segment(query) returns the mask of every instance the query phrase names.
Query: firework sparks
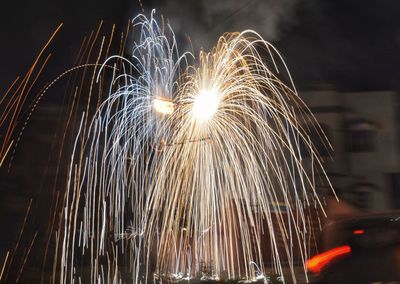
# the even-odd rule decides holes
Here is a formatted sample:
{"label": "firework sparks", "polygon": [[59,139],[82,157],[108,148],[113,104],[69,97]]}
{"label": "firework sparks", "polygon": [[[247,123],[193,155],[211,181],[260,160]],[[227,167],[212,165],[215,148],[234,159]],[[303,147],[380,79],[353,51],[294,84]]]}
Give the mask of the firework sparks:
{"label": "firework sparks", "polygon": [[[62,26],[61,23],[55,30],[46,43],[40,51],[35,61],[22,78],[17,77],[5,93],[1,96],[0,101],[0,169],[3,165],[3,164],[10,152],[14,152],[18,144],[19,136],[16,141],[12,139],[20,123],[20,121],[23,116],[23,107],[28,103],[33,103],[29,95],[34,85],[48,62],[50,55],[46,55],[47,49]],[[27,124],[27,119],[22,126],[22,132]],[[10,150],[14,147],[14,151]]]}
{"label": "firework sparks", "polygon": [[[284,277],[283,266],[289,265],[291,280],[295,281],[294,265],[297,257],[303,264],[308,256],[307,241],[310,237],[309,222],[306,211],[313,206],[323,209],[317,194],[314,173],[321,172],[330,186],[320,159],[309,138],[309,130],[302,122],[317,128],[317,122],[297,94],[284,61],[274,47],[253,31],[224,34],[210,52],[201,51],[196,62],[190,53],[179,54],[174,34],[170,26],[162,22],[158,24],[152,11],[150,18],[140,15],[133,20],[133,29],[138,33],[129,58],[113,55],[97,70],[99,55],[90,85],[91,90],[97,74],[99,83],[104,83],[100,76],[106,66],[112,66],[111,83],[105,99],[100,101],[94,114],[89,113],[90,95],[76,136],[69,167],[62,218],[56,233],[57,245],[53,277],[63,283],[86,281],[110,283],[119,282],[147,283],[152,281],[207,280],[234,279],[248,281],[266,280],[269,270]],[[289,87],[278,78],[279,67],[289,78]],[[308,152],[309,160],[303,158],[300,144]],[[0,166],[9,150],[9,146],[0,157]]]}
{"label": "firework sparks", "polygon": [[[68,282],[76,277],[75,251],[77,247],[90,252],[92,281],[99,279],[106,281],[118,278],[119,252],[130,255],[130,270],[136,283],[147,280],[152,265],[157,276],[166,279],[243,279],[254,280],[267,270],[268,255],[272,256],[271,267],[281,275],[283,258],[293,264],[293,245],[303,246],[307,232],[303,206],[318,198],[313,181],[306,172],[299,150],[300,139],[307,145],[314,164],[322,170],[321,164],[297,118],[296,111],[307,111],[295,92],[280,81],[266,64],[257,48],[264,47],[276,68],[272,51],[273,47],[252,31],[224,35],[210,53],[201,52],[198,67],[188,67],[184,76],[180,75],[182,62],[186,62],[186,57],[179,56],[173,34],[171,43],[154,20],[140,15],[137,19],[141,28],[140,42],[134,47],[132,67],[141,75],[137,79],[126,73],[114,77],[118,88],[99,108],[90,126],[83,151],[88,155],[80,164],[71,164],[71,179],[72,201],[67,204],[63,251],[62,280]],[[274,211],[272,206],[284,201],[288,212]],[[282,235],[283,249],[278,248],[277,233]],[[161,151],[154,152],[153,144],[165,144]],[[106,275],[100,258],[106,258],[108,265]],[[308,257],[303,249],[301,256],[303,261]],[[267,243],[268,251],[262,249],[263,243]],[[182,86],[178,87],[178,80],[183,80]]]}
{"label": "firework sparks", "polygon": [[[158,236],[157,270],[160,275],[175,275],[179,273],[187,278],[222,279],[220,278],[254,280],[272,267],[278,274],[283,274],[282,263],[289,263],[292,270],[294,261],[293,247],[299,247],[302,261],[308,257],[303,245],[308,234],[304,208],[318,200],[313,179],[307,173],[299,149],[300,141],[306,145],[316,169],[323,171],[321,163],[297,117],[310,113],[294,91],[282,83],[272,72],[276,67],[274,55],[279,57],[275,49],[252,30],[241,33],[231,33],[221,37],[216,47],[210,52],[201,52],[198,66],[189,68],[185,81],[176,100],[177,108],[171,116],[170,131],[164,135],[169,145],[158,157],[146,207],[147,226],[143,228],[150,248],[154,237]],[[272,68],[267,65],[260,53],[260,47],[271,60]],[[287,212],[275,208],[278,203],[284,203]],[[309,116],[309,121],[316,125],[313,117]],[[279,241],[277,236],[284,236]]]}
{"label": "firework sparks", "polygon": [[[122,260],[129,259],[131,282],[140,283],[141,263],[146,263],[146,267],[150,266],[149,248],[152,243],[144,243],[145,227],[148,219],[145,208],[149,206],[148,201],[156,160],[153,153],[155,148],[162,144],[164,133],[168,132],[169,116],[176,110],[173,102],[177,92],[177,80],[180,76],[181,68],[187,61],[187,56],[178,53],[174,36],[172,30],[166,26],[159,27],[152,15],[148,20],[143,14],[134,19],[133,26],[140,31],[139,39],[133,48],[131,60],[117,56],[111,57],[105,64],[115,59],[122,63],[120,70],[129,70],[130,73],[117,74],[113,73],[113,90],[110,95],[99,107],[91,123],[86,131],[83,121],[87,118],[82,118],[81,130],[76,142],[75,153],[71,166],[68,198],[65,210],[64,236],[62,240],[61,281],[68,282],[81,276],[75,276],[75,252],[90,254],[91,282],[100,277],[103,281],[112,281],[119,278],[121,273],[118,266]],[[108,264],[106,274],[102,274],[104,262]],[[83,140],[80,149],[78,142],[79,138]],[[163,29],[168,29],[169,35],[164,34]],[[82,154],[88,155],[82,160]],[[140,74],[136,78],[133,73]],[[158,127],[162,122],[164,127]]]}

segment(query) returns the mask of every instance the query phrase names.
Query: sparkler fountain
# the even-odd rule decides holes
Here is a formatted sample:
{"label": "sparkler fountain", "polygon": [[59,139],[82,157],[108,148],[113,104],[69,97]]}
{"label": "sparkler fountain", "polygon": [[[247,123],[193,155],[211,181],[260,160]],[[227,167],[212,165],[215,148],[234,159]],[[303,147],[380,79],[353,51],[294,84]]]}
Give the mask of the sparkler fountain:
{"label": "sparkler fountain", "polygon": [[[179,54],[172,28],[163,22],[159,26],[152,12],[150,19],[141,14],[133,20],[133,27],[139,31],[139,36],[132,49],[132,57],[111,56],[102,66],[113,67],[112,82],[108,95],[92,116],[86,112],[82,115],[70,162],[62,218],[56,236],[57,241],[53,279],[63,283],[79,282],[120,283],[124,282],[145,283],[157,281],[204,280],[211,281],[234,280],[251,282],[261,280],[268,283],[267,272],[271,271],[284,276],[283,265],[288,264],[291,278],[282,280],[297,282],[293,264],[297,253],[303,265],[308,256],[307,241],[311,236],[306,210],[311,207],[324,210],[318,197],[314,173],[319,171],[330,186],[321,161],[309,137],[310,130],[304,124],[319,129],[316,120],[298,96],[285,63],[275,48],[254,31],[224,34],[210,52],[201,51],[197,59],[190,53]],[[289,79],[289,87],[278,78],[279,68]],[[305,150],[309,159],[302,159]],[[321,139],[326,140],[321,131]]]}

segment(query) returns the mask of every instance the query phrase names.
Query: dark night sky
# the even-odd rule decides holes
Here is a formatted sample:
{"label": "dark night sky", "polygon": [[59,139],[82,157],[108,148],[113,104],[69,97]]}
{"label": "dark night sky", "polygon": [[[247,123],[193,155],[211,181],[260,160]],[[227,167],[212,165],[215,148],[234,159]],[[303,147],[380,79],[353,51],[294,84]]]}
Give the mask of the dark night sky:
{"label": "dark night sky", "polygon": [[[196,34],[189,34],[194,39],[209,35],[210,41],[215,42],[215,35],[219,34],[225,29],[248,27],[256,29],[267,39],[272,40],[286,59],[296,83],[300,89],[311,89],[328,84],[338,89],[353,90],[400,89],[400,2],[395,0],[366,1],[348,0],[260,0],[241,1],[227,0],[217,2],[206,0],[166,0],[142,1],[147,12],[153,7],[165,12],[167,17],[185,19],[185,27],[189,32],[196,31]],[[61,72],[62,65],[69,66],[72,52],[78,47],[81,39],[103,19],[108,23],[115,23],[122,27],[130,17],[134,16],[139,10],[139,4],[136,0],[105,1],[77,1],[51,1],[42,0],[38,1],[9,1],[6,9],[1,9],[1,25],[0,66],[1,90],[5,89],[15,76],[25,71],[54,28],[61,22],[66,23],[57,38],[55,48]]]}
{"label": "dark night sky", "polygon": [[59,66],[54,71],[56,75],[72,65],[72,59],[84,36],[88,35],[91,30],[95,29],[102,19],[109,25],[113,23],[122,26],[137,9],[138,5],[130,4],[128,0],[112,1],[101,0],[69,1],[53,1],[45,0],[31,1],[24,0],[20,1],[7,1],[7,8],[0,9],[1,24],[0,29],[1,38],[0,55],[0,64],[1,90],[6,89],[8,85],[16,76],[25,72],[36,57],[41,48],[58,25],[63,21],[64,25],[49,51],[54,53],[55,60]]}
{"label": "dark night sky", "polygon": [[340,89],[356,91],[382,89],[400,89],[400,2],[388,0],[376,1],[352,1],[340,0],[320,1],[312,0],[298,7],[296,14],[297,23],[290,27],[278,43],[279,48],[284,54],[294,73],[297,82],[302,86],[308,86],[312,88],[312,84],[323,82],[329,83]]}

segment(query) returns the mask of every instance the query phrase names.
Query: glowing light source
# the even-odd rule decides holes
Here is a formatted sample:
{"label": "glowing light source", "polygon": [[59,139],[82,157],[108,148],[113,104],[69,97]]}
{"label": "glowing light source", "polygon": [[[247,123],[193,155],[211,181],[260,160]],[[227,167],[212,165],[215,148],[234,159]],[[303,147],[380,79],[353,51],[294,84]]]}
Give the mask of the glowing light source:
{"label": "glowing light source", "polygon": [[165,99],[157,98],[156,97],[153,101],[153,105],[156,111],[160,113],[167,114],[172,114],[174,110],[174,103]]}
{"label": "glowing light source", "polygon": [[201,121],[204,121],[210,119],[216,112],[218,108],[219,103],[219,99],[217,91],[213,89],[209,90],[202,90],[199,95],[196,96],[194,100],[192,112],[193,116],[197,119]]}
{"label": "glowing light source", "polygon": [[313,257],[306,262],[306,266],[308,270],[312,272],[317,274],[320,273],[323,268],[335,259],[339,257],[347,255],[351,253],[351,249],[350,246],[347,245],[334,248],[323,253],[317,255]]}
{"label": "glowing light source", "polygon": [[358,230],[354,230],[353,233],[355,235],[360,235],[365,233],[365,231],[361,229],[356,229]]}

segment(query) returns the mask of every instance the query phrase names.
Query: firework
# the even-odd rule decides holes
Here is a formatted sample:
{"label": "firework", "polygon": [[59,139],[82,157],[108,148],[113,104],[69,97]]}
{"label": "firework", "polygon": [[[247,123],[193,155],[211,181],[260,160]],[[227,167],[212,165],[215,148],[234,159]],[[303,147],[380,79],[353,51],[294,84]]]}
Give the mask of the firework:
{"label": "firework", "polygon": [[[307,173],[306,164],[300,153],[300,144],[305,145],[315,170],[323,171],[321,163],[298,117],[308,117],[308,125],[318,126],[294,90],[282,83],[274,73],[278,71],[274,55],[283,63],[284,71],[289,74],[282,59],[273,47],[252,30],[241,33],[230,33],[220,38],[216,47],[210,52],[200,52],[198,67],[190,67],[175,103],[175,109],[170,117],[169,132],[164,135],[166,145],[158,156],[145,207],[146,221],[143,231],[145,242],[149,248],[157,235],[157,273],[187,279],[193,278],[208,279],[244,279],[257,281],[269,269],[283,275],[282,264],[289,264],[294,283],[296,281],[293,266],[296,249],[303,263],[307,257],[306,240],[310,234],[304,209],[319,202],[313,177]],[[284,203],[285,213],[275,205]],[[272,67],[265,64],[267,56]]]}
{"label": "firework", "polygon": [[[85,111],[81,115],[69,164],[65,195],[59,224],[52,223],[56,230],[56,244],[52,280],[58,282],[148,283],[158,281],[201,280],[220,280],[267,281],[267,273],[272,272],[285,277],[284,265],[289,267],[290,280],[296,282],[294,267],[298,261],[303,265],[308,256],[308,242],[312,235],[307,212],[312,208],[323,209],[318,197],[314,174],[321,171],[324,182],[328,183],[321,161],[309,137],[310,127],[318,127],[316,120],[298,96],[285,63],[275,48],[254,31],[224,34],[210,52],[202,51],[196,59],[191,53],[179,53],[173,30],[163,21],[157,23],[153,11],[149,18],[141,14],[132,21],[134,41],[129,57],[111,56],[98,69],[101,52],[93,65]],[[95,112],[91,112],[93,86],[96,81],[100,87]],[[109,89],[105,81],[105,68],[111,71]],[[288,85],[279,79],[278,73],[288,78]],[[305,151],[309,159],[302,158]],[[326,140],[321,131],[321,140]]]}
{"label": "firework", "polygon": [[[47,48],[51,43],[55,36],[63,25],[61,23],[55,30],[39,53],[36,59],[23,77],[17,77],[5,93],[1,96],[0,103],[0,168],[2,167],[6,158],[16,148],[20,139],[21,133],[16,138],[15,135],[18,127],[24,129],[30,117],[20,123],[23,116],[24,107],[28,104],[34,103],[40,100],[40,93],[33,101],[29,95],[32,89],[49,60],[50,55],[46,55]],[[35,109],[35,104],[30,110],[31,112]]]}
{"label": "firework", "polygon": [[[133,20],[133,27],[140,31],[138,40],[133,47],[131,59],[115,56],[108,59],[104,64],[109,64],[113,59],[120,63],[117,69],[127,71],[120,74],[113,73],[113,82],[109,97],[100,105],[89,126],[85,128],[87,116],[83,117],[71,164],[63,228],[62,246],[61,280],[67,282],[80,277],[75,275],[75,264],[76,252],[89,254],[91,282],[99,278],[105,281],[115,281],[121,277],[118,264],[128,259],[132,281],[139,283],[140,262],[146,263],[146,267],[150,266],[146,251],[151,243],[144,243],[143,236],[148,217],[145,212],[155,168],[157,163],[154,152],[161,142],[165,132],[168,132],[169,124],[158,112],[170,114],[174,111],[173,101],[178,89],[177,80],[180,76],[181,69],[187,62],[186,55],[179,55],[173,33],[169,26],[159,26],[152,14],[150,20],[141,14]],[[108,270],[104,272],[101,260],[105,260]]]}

